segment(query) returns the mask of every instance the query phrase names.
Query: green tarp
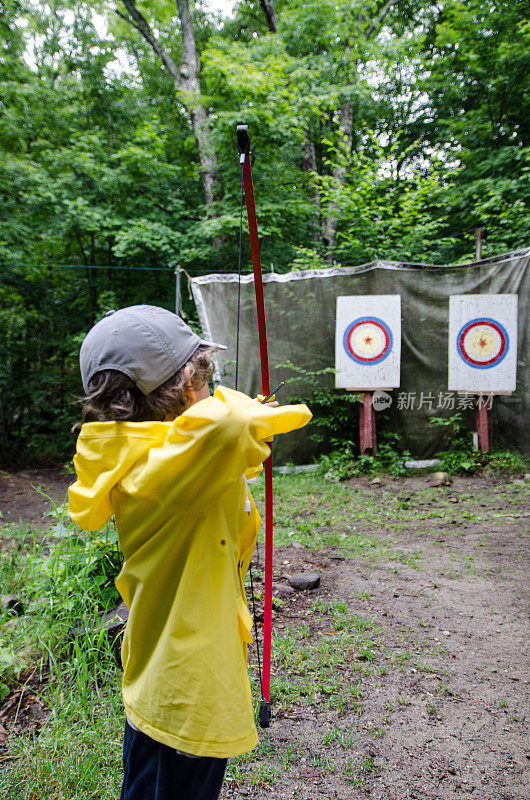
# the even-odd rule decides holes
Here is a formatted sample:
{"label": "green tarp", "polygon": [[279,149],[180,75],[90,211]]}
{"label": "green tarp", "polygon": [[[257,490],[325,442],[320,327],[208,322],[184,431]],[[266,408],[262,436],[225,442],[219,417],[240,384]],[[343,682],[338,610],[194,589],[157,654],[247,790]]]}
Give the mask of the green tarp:
{"label": "green tarp", "polygon": [[[393,391],[391,408],[377,413],[378,428],[399,432],[403,447],[419,458],[431,456],[442,447],[441,430],[428,423],[431,416],[449,416],[461,411],[471,430],[473,422],[470,399],[454,394],[451,400],[447,390],[448,320],[449,295],[518,293],[518,360],[516,392],[510,396],[494,397],[492,415],[493,445],[530,453],[530,384],[528,371],[530,340],[527,323],[530,292],[530,248],[473,263],[454,265],[435,265],[382,261],[351,267],[340,267],[264,275],[264,287],[272,387],[284,379],[296,378],[296,374],[286,363],[311,372],[334,368],[336,297],[341,295],[400,294],[402,311],[401,386]],[[236,273],[192,278],[191,285],[205,337],[224,343],[229,347],[219,358],[220,377],[228,385],[233,386],[236,345],[238,280]],[[243,276],[241,288],[240,341],[239,350],[239,390],[255,395],[261,389],[256,312],[252,276]],[[275,454],[277,464],[289,459],[299,463],[311,461],[318,449],[309,428],[278,441]],[[281,394],[284,401],[293,396],[310,401],[307,381],[294,379]],[[358,416],[355,406],[351,409],[351,438],[357,440]],[[333,373],[325,373],[318,380],[328,387],[334,387]]]}

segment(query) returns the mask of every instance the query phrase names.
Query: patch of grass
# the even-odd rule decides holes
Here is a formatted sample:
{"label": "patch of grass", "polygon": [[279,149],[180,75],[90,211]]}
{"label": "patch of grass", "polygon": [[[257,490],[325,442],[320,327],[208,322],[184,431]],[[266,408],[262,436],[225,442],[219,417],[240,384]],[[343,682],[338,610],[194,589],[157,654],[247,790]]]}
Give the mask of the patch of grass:
{"label": "patch of grass", "polygon": [[405,664],[411,657],[411,653],[407,651],[400,651],[402,652],[390,653],[388,655],[396,664],[401,665]]}
{"label": "patch of grass", "polygon": [[336,727],[332,727],[323,734],[322,741],[325,744],[337,743],[344,749],[348,749],[353,746],[353,745],[356,740],[352,733],[347,734]]}
{"label": "patch of grass", "polygon": [[46,797],[73,800],[116,800],[121,782],[121,745],[123,721],[119,716],[102,709],[88,716],[88,708],[73,708],[67,701],[43,729],[39,736],[33,740],[21,737],[11,742],[9,757],[0,774],[0,795],[7,800],[41,800]]}
{"label": "patch of grass", "polygon": [[276,707],[287,712],[304,699],[317,703],[322,703],[341,712],[345,707],[359,709],[358,701],[362,698],[362,685],[351,676],[360,666],[356,662],[373,661],[379,648],[380,629],[374,621],[351,612],[344,601],[334,600],[326,601],[319,597],[312,605],[312,610],[320,624],[318,629],[310,632],[307,627],[298,629],[291,628],[273,635],[274,677],[271,686],[271,697]]}
{"label": "patch of grass", "polygon": [[[415,568],[419,567],[423,554],[421,548],[405,549],[394,540],[395,532],[437,539],[443,527],[443,537],[454,536],[462,525],[482,525],[485,520],[492,521],[493,506],[500,501],[514,504],[516,513],[530,487],[513,485],[484,489],[478,486],[472,494],[461,493],[456,504],[448,499],[454,495],[454,490],[431,487],[421,487],[412,493],[396,496],[394,491],[369,486],[338,484],[323,481],[319,474],[278,475],[275,480],[275,541],[280,546],[288,546],[294,542],[299,542],[309,549],[327,552],[333,551],[350,558],[372,561],[391,561]],[[263,503],[263,481],[252,488],[259,508]],[[504,511],[495,524],[502,525],[508,512]]]}
{"label": "patch of grass", "polygon": [[17,737],[10,740],[9,759],[0,774],[0,795],[7,800],[40,800],[44,797],[68,798],[72,800],[96,799],[113,800],[118,795],[121,782],[121,755],[124,718],[120,696],[121,674],[116,664],[115,656],[106,638],[99,639],[94,633],[74,642],[68,662],[50,659],[51,671],[50,683],[42,695],[45,704],[52,712],[36,738]]}
{"label": "patch of grass", "polygon": [[310,767],[317,768],[324,768],[328,773],[332,774],[336,772],[336,765],[334,760],[330,757],[324,755],[320,753],[314,753],[310,758],[308,763]]}
{"label": "patch of grass", "polygon": [[254,787],[262,785],[272,785],[276,783],[279,775],[279,769],[275,764],[270,761],[263,762],[259,760],[253,763],[253,768],[250,774],[250,786]]}
{"label": "patch of grass", "polygon": [[359,760],[351,759],[346,763],[344,771],[344,779],[349,783],[360,788],[367,786],[369,779],[374,777],[382,768],[382,762],[376,762],[372,756],[365,756]]}
{"label": "patch of grass", "polygon": [[320,598],[312,604],[311,609],[314,613],[322,615],[331,615],[333,626],[336,631],[373,630],[377,628],[375,620],[358,615],[349,611],[346,601],[334,599],[328,602]]}
{"label": "patch of grass", "polygon": [[225,779],[228,784],[243,785],[253,787],[276,784],[280,775],[299,763],[304,753],[304,748],[301,742],[289,742],[285,745],[276,743],[272,745],[269,732],[265,730],[261,734],[259,743],[254,751],[229,759]]}
{"label": "patch of grass", "polygon": [[415,658],[413,663],[418,670],[425,673],[432,673],[436,670],[432,665],[428,664],[424,661],[417,658]]}
{"label": "patch of grass", "polygon": [[388,726],[388,719],[385,718],[369,732],[376,738],[382,738],[386,734]]}

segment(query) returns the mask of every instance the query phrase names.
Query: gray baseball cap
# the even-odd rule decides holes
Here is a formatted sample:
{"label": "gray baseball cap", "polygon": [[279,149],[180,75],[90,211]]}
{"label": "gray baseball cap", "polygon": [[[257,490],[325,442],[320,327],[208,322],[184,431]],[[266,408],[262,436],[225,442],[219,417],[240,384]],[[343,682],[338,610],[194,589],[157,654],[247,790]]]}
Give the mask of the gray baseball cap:
{"label": "gray baseball cap", "polygon": [[165,309],[149,305],[135,305],[115,311],[111,310],[91,328],[80,347],[80,366],[83,385],[86,394],[91,379],[99,371],[111,369],[123,372],[139,387],[143,394],[150,393],[185,365],[201,344],[226,350],[225,346],[202,339],[177,315]]}

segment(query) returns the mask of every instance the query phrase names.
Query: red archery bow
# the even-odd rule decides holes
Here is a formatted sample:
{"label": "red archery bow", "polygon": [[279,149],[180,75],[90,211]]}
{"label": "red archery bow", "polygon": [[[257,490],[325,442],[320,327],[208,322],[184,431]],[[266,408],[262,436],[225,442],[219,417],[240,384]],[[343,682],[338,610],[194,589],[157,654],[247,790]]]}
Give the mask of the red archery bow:
{"label": "red archery bow", "polygon": [[[258,325],[262,387],[263,397],[270,394],[268,353],[263,285],[259,243],[251,168],[250,149],[250,142],[247,125],[237,125],[237,141],[240,157],[249,230],[254,279]],[[273,550],[273,495],[272,472],[272,452],[264,463],[265,483],[265,557],[264,602],[263,657],[262,682],[262,695],[259,718],[261,727],[269,727],[271,717],[270,698],[271,634],[272,618],[272,572]]]}

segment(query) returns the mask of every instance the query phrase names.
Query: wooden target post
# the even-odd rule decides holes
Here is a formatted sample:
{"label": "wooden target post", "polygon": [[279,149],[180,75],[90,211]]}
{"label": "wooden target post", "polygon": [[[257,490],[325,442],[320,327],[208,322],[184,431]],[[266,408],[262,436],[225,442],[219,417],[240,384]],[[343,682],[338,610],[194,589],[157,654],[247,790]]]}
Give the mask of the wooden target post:
{"label": "wooden target post", "polygon": [[360,450],[361,454],[368,453],[375,453],[377,448],[376,432],[375,413],[373,405],[373,392],[365,392],[364,394],[359,416],[359,432]]}
{"label": "wooden target post", "polygon": [[451,296],[449,303],[449,361],[448,388],[461,394],[476,395],[476,433],[478,450],[483,453],[489,452],[490,447],[488,398],[498,395],[509,395],[516,389],[517,334],[517,294],[499,295],[467,295]]}
{"label": "wooden target post", "polygon": [[489,424],[487,403],[480,395],[477,401],[476,416],[477,444],[478,450],[483,453],[488,453],[490,448],[489,441]]}
{"label": "wooden target post", "polygon": [[375,453],[377,444],[374,401],[380,393],[389,402],[382,402],[382,408],[391,403],[391,398],[385,392],[400,385],[401,308],[399,295],[370,295],[366,296],[343,296],[337,298],[336,333],[335,386],[349,391],[362,392],[363,396],[359,417],[360,453]]}

